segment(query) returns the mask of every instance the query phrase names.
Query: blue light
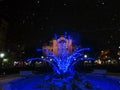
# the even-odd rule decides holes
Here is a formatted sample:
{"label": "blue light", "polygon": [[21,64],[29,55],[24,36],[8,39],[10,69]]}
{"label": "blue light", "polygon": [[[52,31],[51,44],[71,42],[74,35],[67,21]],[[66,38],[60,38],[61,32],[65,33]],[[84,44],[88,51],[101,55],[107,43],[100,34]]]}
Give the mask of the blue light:
{"label": "blue light", "polygon": [[85,55],[80,52],[82,52],[86,50],[89,50],[89,48],[79,48],[75,49],[71,55],[69,55],[65,52],[60,56],[58,56],[52,53],[51,51],[47,50],[48,54],[47,53],[47,57],[42,58],[44,57],[38,58],[31,58],[26,61],[39,60],[41,60],[46,61],[53,65],[53,67],[54,71],[58,73],[59,74],[68,73],[66,72],[71,72],[71,68],[73,68],[74,64],[81,60],[83,59],[81,58]]}
{"label": "blue light", "polygon": [[[43,58],[43,56],[40,58],[32,58],[27,60],[27,61],[36,60],[42,60],[48,62],[53,65],[53,70],[56,72],[54,73],[62,74],[71,72],[75,72],[73,70],[74,66],[78,61],[83,60],[84,55],[83,52],[86,51],[90,50],[90,48],[82,48],[79,46],[75,49],[74,50],[72,53],[68,53],[68,49],[66,49],[66,41],[61,40],[60,42],[59,40],[58,55],[54,54],[53,52],[48,49],[43,49],[42,51],[46,53],[46,57]],[[66,32],[64,37],[67,38],[67,34]],[[57,36],[55,33],[55,37],[57,40]],[[41,51],[41,49],[38,49],[38,51]],[[69,37],[68,40],[70,39]]]}
{"label": "blue light", "polygon": [[37,48],[36,51],[39,52],[43,50],[41,48]]}

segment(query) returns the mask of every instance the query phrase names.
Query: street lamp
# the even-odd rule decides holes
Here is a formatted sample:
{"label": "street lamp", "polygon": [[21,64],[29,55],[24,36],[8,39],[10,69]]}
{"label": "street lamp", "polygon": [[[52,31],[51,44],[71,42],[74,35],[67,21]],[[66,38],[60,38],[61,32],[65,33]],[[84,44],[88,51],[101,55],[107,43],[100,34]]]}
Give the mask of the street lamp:
{"label": "street lamp", "polygon": [[4,53],[0,53],[0,58],[2,58],[6,55]]}
{"label": "street lamp", "polygon": [[120,56],[118,59],[120,60]]}
{"label": "street lamp", "polygon": [[120,45],[118,48],[120,49]]}
{"label": "street lamp", "polygon": [[85,55],[84,54],[84,58],[87,58],[89,56]]}

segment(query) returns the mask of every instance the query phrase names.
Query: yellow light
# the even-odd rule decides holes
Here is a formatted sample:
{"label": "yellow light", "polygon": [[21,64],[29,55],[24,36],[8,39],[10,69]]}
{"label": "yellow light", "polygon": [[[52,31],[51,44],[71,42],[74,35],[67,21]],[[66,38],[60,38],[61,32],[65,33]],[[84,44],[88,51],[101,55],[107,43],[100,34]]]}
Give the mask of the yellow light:
{"label": "yellow light", "polygon": [[102,64],[101,60],[98,60],[98,64]]}
{"label": "yellow light", "polygon": [[3,62],[8,62],[8,59],[3,59]]}

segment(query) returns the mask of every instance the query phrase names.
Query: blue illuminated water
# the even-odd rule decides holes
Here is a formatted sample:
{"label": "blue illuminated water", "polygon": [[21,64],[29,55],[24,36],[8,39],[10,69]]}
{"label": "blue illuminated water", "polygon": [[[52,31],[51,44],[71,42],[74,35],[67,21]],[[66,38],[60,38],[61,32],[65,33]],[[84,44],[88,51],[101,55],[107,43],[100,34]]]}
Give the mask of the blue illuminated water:
{"label": "blue illuminated water", "polygon": [[[90,75],[89,73],[89,75],[85,74],[80,74],[79,77],[69,76],[66,77],[68,78],[61,78],[60,80],[59,76],[57,79],[56,76],[47,74],[45,75],[35,75],[31,77],[29,77],[25,79],[16,81],[17,82],[10,82],[9,85],[9,89],[5,89],[8,90],[120,90],[120,82],[119,84],[118,80],[107,77],[101,76]],[[87,82],[93,87],[87,88],[89,87],[85,87],[85,83]],[[54,77],[49,77],[49,76],[53,76]],[[53,79],[50,79],[51,78]]]}
{"label": "blue illuminated water", "polygon": [[[54,73],[60,74],[69,73],[74,73],[74,66],[78,61],[83,60],[84,60],[84,56],[83,52],[86,51],[90,50],[90,48],[82,48],[78,47],[70,54],[67,53],[67,49],[64,48],[63,49],[61,45],[61,47],[62,49],[59,49],[58,51],[58,55],[55,55],[54,53],[47,49],[45,50],[47,53],[48,54],[44,57],[40,58],[31,58],[26,61],[30,62],[29,61],[37,60],[41,60],[45,61],[49,63],[53,66]],[[85,58],[88,59],[90,58]]]}

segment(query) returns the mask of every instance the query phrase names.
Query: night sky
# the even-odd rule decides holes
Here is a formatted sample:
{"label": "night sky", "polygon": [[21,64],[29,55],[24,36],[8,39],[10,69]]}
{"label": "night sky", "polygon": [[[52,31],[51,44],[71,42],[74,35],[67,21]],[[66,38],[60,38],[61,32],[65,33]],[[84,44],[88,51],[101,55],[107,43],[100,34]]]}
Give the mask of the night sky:
{"label": "night sky", "polygon": [[[63,34],[63,32],[73,33],[73,35],[79,42],[85,46],[89,46],[93,48],[101,48],[107,45],[111,45],[111,42],[112,44],[114,39],[116,43],[119,43],[120,35],[120,9],[119,0],[0,0],[0,17],[4,18],[7,22],[8,20],[9,26],[7,36],[9,40],[16,42],[18,41],[27,44],[39,46],[40,43],[47,42],[54,36],[54,33],[61,34]],[[75,36],[76,33],[80,40],[78,40]]]}

